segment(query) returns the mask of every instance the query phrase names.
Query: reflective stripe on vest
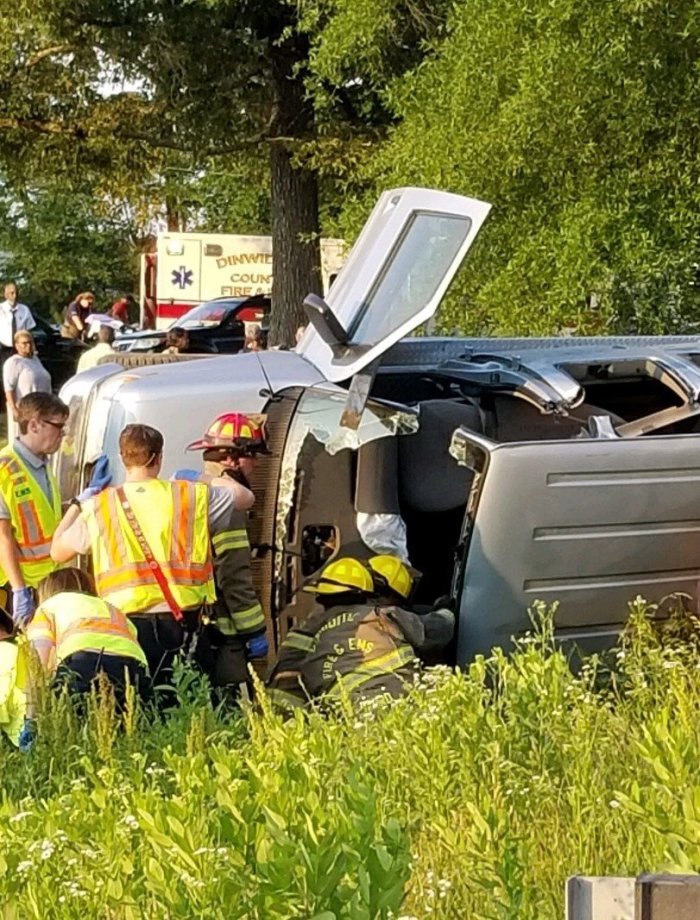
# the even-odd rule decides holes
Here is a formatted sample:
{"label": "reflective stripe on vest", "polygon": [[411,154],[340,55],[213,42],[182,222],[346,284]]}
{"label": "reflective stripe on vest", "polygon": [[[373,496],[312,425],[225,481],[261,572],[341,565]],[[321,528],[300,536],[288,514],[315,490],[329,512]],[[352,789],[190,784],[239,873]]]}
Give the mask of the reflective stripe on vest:
{"label": "reflective stripe on vest", "polygon": [[[46,468],[51,494],[50,502],[23,459],[8,445],[0,453],[0,492],[8,509],[18,552],[18,558],[25,584],[35,586],[47,575],[59,567],[50,558],[51,539],[61,518],[61,506],[59,488],[51,470]],[[0,570],[0,578],[3,582],[8,579]]]}
{"label": "reflective stripe on vest", "polygon": [[146,665],[146,658],[137,640],[135,628],[119,609],[99,598],[74,592],[63,592],[50,598],[38,607],[28,631],[29,639],[38,644],[47,638],[55,645],[55,655],[57,663],[80,651],[92,650],[132,658]]}
{"label": "reflective stripe on vest", "polygon": [[378,658],[361,663],[352,671],[346,674],[337,673],[336,683],[327,692],[328,697],[340,697],[341,692],[350,693],[369,681],[375,678],[395,672],[417,660],[414,650],[411,646],[406,645],[398,648]]}
{"label": "reflective stripe on vest", "polygon": [[[183,610],[214,601],[215,592],[208,527],[208,488],[206,484],[180,481],[149,480],[143,483],[127,483],[125,487],[129,502],[147,541],[167,580],[175,600]],[[83,513],[90,535],[96,584],[99,595],[128,613],[135,613],[164,603],[163,594],[126,519],[115,489],[109,488],[84,505]]]}

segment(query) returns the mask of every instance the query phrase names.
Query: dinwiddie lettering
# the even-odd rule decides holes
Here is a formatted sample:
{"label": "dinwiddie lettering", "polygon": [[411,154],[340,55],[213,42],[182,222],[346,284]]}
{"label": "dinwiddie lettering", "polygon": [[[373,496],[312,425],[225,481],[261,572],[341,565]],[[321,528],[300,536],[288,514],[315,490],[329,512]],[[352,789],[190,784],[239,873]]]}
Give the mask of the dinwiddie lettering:
{"label": "dinwiddie lettering", "polygon": [[231,265],[262,264],[269,265],[273,262],[271,253],[253,252],[251,253],[233,254],[217,258],[216,261],[217,268],[224,268]]}

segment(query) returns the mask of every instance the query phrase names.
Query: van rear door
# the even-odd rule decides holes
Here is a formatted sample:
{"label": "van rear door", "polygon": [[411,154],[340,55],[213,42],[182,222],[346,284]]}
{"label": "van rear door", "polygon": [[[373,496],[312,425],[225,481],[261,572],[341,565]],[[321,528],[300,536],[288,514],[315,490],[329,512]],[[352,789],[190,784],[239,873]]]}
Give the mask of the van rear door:
{"label": "van rear door", "polygon": [[700,570],[700,439],[694,435],[635,439],[544,441],[498,444],[462,428],[453,437],[452,454],[476,472],[464,528],[458,648],[458,662],[463,663],[497,645],[507,646],[511,637],[530,628],[527,611],[537,600],[559,605],[555,615],[556,636],[590,649],[612,643],[629,613],[629,603],[638,595],[655,604],[677,591],[690,595],[694,605]]}
{"label": "van rear door", "polygon": [[202,299],[202,241],[198,238],[193,238],[188,234],[164,234],[158,237],[157,288],[159,304],[198,304]]}
{"label": "van rear door", "polygon": [[347,342],[339,348],[330,346],[312,326],[308,329],[297,351],[319,369],[327,380],[337,382],[349,379],[379,357],[392,345],[433,316],[442,298],[490,210],[489,204],[463,196],[417,188],[405,188],[385,192],[380,198],[326,298],[326,302],[347,335]]}

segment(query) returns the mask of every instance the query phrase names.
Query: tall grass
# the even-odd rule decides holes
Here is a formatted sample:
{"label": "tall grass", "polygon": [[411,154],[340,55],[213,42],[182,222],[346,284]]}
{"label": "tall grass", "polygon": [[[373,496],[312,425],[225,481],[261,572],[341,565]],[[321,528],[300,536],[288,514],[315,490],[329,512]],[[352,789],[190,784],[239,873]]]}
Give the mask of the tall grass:
{"label": "tall grass", "polygon": [[658,638],[641,603],[633,612],[633,627],[616,653],[612,673],[592,659],[575,676],[554,646],[548,617],[510,658],[498,652],[460,673],[438,670],[425,675],[405,700],[354,707],[345,702],[332,716],[313,713],[284,721],[266,705],[248,717],[211,712],[205,689],[185,673],[181,683],[182,706],[167,719],[151,723],[132,706],[119,720],[112,715],[108,699],[93,699],[82,717],[62,697],[49,704],[42,719],[40,741],[29,757],[3,749],[0,815],[0,899],[5,917],[193,918],[434,918],[553,920],[562,916],[564,878],[571,873],[630,874],[661,868],[700,870],[700,706],[700,671],[694,642]]}

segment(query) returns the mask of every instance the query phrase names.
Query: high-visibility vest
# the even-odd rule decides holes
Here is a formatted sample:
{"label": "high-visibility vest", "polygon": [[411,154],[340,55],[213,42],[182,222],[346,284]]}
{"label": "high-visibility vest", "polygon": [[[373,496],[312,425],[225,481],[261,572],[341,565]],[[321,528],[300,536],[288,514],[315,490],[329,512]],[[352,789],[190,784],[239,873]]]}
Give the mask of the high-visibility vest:
{"label": "high-visibility vest", "polygon": [[0,726],[12,743],[17,745],[26,713],[29,677],[26,641],[9,639],[0,640]]}
{"label": "high-visibility vest", "polygon": [[137,640],[136,629],[123,612],[100,598],[75,592],[62,592],[50,598],[38,607],[27,629],[28,640],[39,650],[43,647],[50,649],[53,653],[50,657],[57,665],[75,652],[90,651],[136,659],[146,667],[146,658]]}
{"label": "high-visibility vest", "polygon": [[[18,558],[25,584],[34,587],[45,577],[60,566],[50,557],[51,540],[62,515],[59,487],[51,470],[46,468],[51,491],[51,501],[46,495],[23,459],[10,445],[0,451],[0,492],[10,513],[10,519],[18,552]],[[7,582],[7,575],[0,570],[1,583]]]}
{"label": "high-visibility vest", "polygon": [[[177,603],[183,610],[216,600],[210,545],[208,507],[208,486],[201,482],[152,480],[124,484],[125,494],[154,557],[159,564]],[[97,594],[128,614],[138,613],[154,606],[165,604],[163,594],[133,532],[114,488],[107,488],[94,498],[84,503],[82,512],[90,535]]]}

